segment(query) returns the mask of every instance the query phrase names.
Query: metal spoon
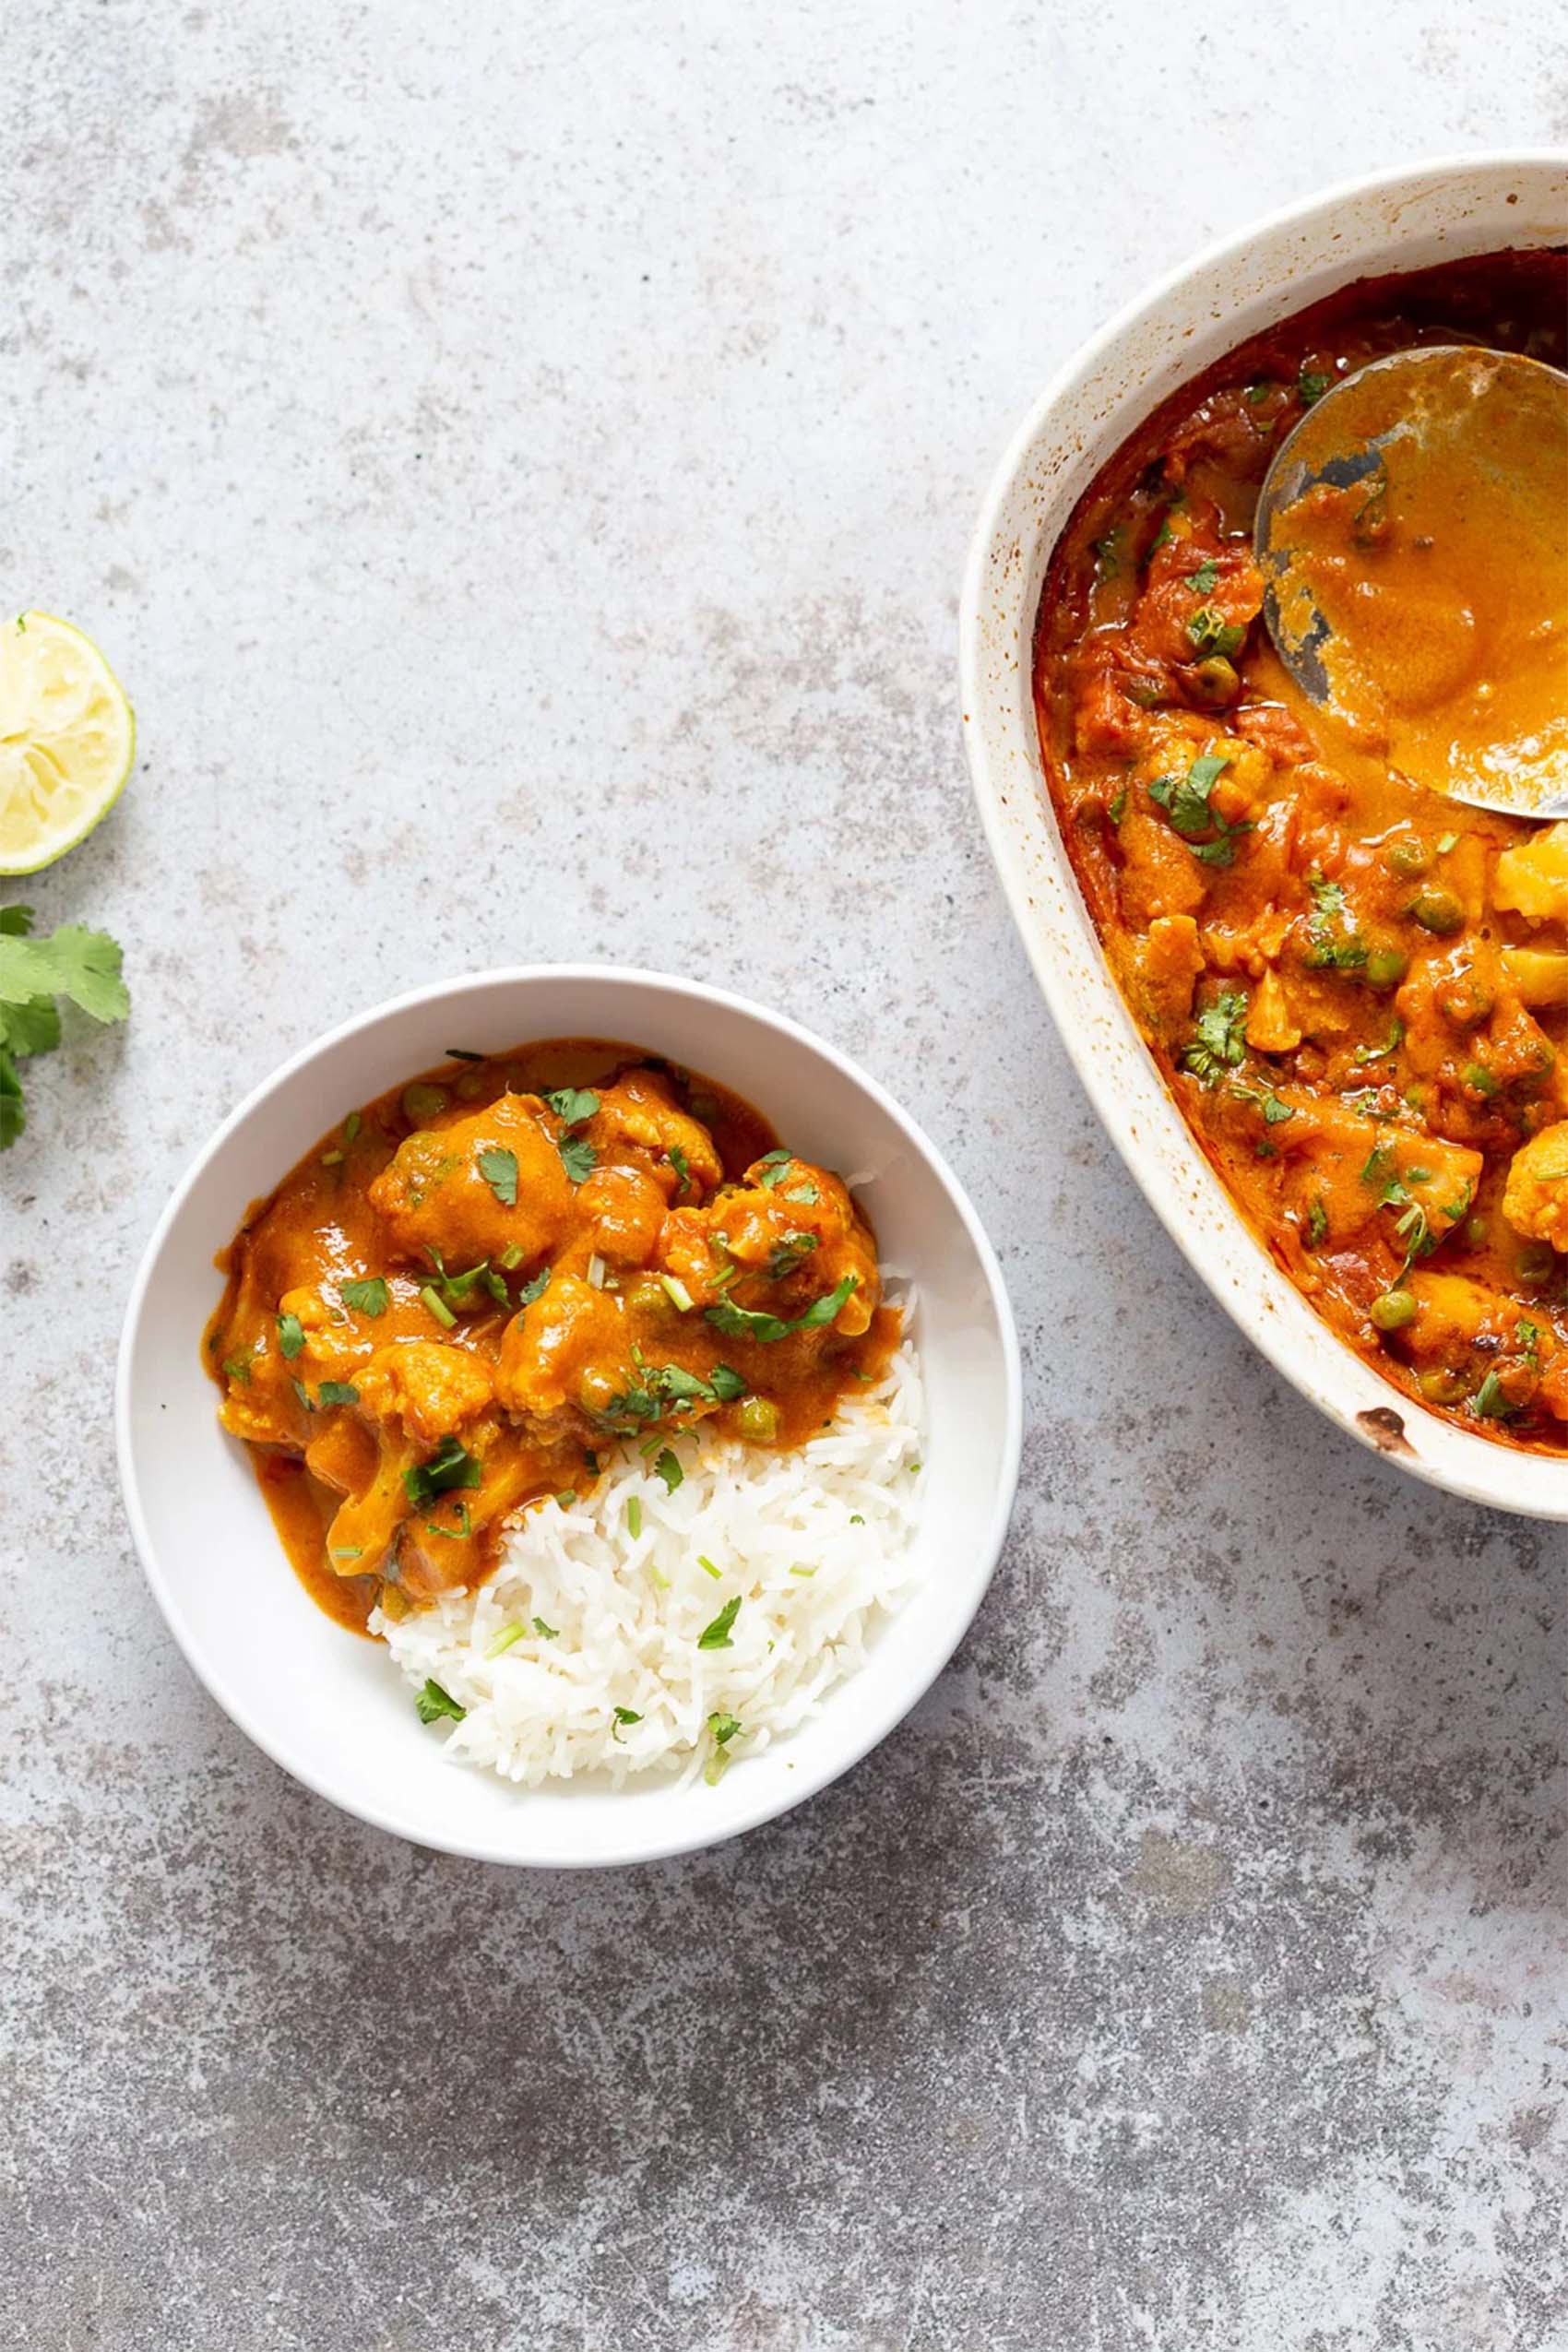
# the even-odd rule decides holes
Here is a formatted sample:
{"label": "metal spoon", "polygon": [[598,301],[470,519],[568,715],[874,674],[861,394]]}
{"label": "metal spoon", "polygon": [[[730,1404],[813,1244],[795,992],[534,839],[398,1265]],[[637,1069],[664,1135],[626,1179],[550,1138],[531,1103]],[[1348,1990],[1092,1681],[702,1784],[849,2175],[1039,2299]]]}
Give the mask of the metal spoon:
{"label": "metal spoon", "polygon": [[1430,788],[1479,807],[1544,819],[1568,815],[1568,377],[1540,362],[1478,347],[1435,346],[1405,350],[1358,370],[1320,398],[1285,440],[1269,467],[1257,510],[1253,545],[1265,579],[1265,619],[1286,670],[1334,732]]}

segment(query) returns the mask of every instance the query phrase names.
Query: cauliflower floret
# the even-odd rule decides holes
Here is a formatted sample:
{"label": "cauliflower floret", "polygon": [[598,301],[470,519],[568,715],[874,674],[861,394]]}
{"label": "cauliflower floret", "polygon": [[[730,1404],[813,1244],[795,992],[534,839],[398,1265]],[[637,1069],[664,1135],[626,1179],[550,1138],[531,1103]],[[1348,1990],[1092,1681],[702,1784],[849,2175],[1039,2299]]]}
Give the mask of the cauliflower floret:
{"label": "cauliflower floret", "polygon": [[666,1218],[659,1258],[701,1306],[721,1302],[792,1321],[852,1277],[854,1286],[830,1324],[816,1329],[852,1338],[868,1330],[881,1294],[874,1243],[839,1177],[780,1152],[755,1162],[741,1183],[724,1191],[701,1210],[676,1209]]}
{"label": "cauliflower floret", "polygon": [[1500,854],[1496,863],[1492,891],[1493,902],[1498,909],[1517,911],[1534,923],[1550,920],[1568,920],[1568,819],[1541,826]]}
{"label": "cauliflower floret", "polygon": [[1556,1251],[1568,1253],[1568,1120],[1543,1128],[1514,1153],[1503,1194],[1503,1214],[1513,1227],[1526,1237],[1549,1242]]}
{"label": "cauliflower floret", "polygon": [[660,1073],[643,1067],[628,1071],[600,1095],[600,1107],[585,1130],[602,1161],[625,1159],[624,1146],[632,1146],[634,1166],[650,1163],[667,1198],[693,1202],[718,1185],[723,1176],[720,1161],[708,1130],[679,1109]]}
{"label": "cauliflower floret", "polygon": [[454,1272],[517,1248],[528,1261],[551,1252],[570,1229],[574,1216],[573,1188],[557,1143],[556,1123],[536,1096],[506,1094],[470,1117],[410,1134],[369,1189],[369,1200],[384,1220],[396,1250],[410,1259],[427,1259],[438,1250]]}

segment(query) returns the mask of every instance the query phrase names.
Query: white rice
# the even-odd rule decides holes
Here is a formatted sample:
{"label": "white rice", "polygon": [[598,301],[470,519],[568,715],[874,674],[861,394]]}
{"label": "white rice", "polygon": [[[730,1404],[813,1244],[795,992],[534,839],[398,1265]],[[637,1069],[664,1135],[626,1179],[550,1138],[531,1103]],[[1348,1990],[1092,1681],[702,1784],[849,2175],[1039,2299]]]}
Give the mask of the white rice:
{"label": "white rice", "polygon": [[[906,1339],[880,1380],[843,1400],[829,1429],[787,1453],[728,1442],[705,1424],[669,1441],[684,1474],[672,1494],[633,1444],[617,1446],[592,1494],[564,1506],[552,1498],[522,1515],[492,1581],[393,1621],[378,1612],[370,1621],[416,1692],[432,1679],[469,1712],[445,1740],[447,1753],[530,1787],[596,1771],[615,1781],[658,1769],[687,1780],[756,1753],[814,1715],[828,1689],[861,1666],[879,1612],[897,1609],[911,1581],[909,1541],[919,1506],[923,1402],[917,1356]],[[730,1647],[701,1649],[698,1637],[738,1595]],[[742,1728],[720,1747],[708,1719],[737,1716]],[[501,1634],[517,1624],[528,1630],[494,1658],[487,1655]]]}

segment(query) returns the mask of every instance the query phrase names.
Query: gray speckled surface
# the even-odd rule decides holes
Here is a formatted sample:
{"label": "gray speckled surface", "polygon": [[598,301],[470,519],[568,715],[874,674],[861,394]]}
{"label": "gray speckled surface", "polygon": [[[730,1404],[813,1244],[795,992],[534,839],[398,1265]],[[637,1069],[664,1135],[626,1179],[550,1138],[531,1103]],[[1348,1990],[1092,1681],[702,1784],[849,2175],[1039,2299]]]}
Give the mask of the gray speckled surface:
{"label": "gray speckled surface", "polygon": [[[767,2352],[1013,2344],[1112,2352],[1529,2352],[1565,2341],[1562,1535],[1443,1502],[1336,1437],[1230,1331],[1111,1158],[1036,999],[989,868],[960,766],[951,639],[964,539],[1000,439],[1057,359],[1146,277],[1257,209],[1396,154],[1564,135],[1568,51],[1531,0],[1435,22],[1423,0],[1327,4],[1294,47],[1270,14],[1178,25],[1153,5],[695,6],[261,0],[244,9],[65,0],[4,15],[2,594],[68,612],[101,636],[139,705],[142,766],[113,820],[31,891],[44,918],[105,921],[126,942],[135,1017],[36,1066],[33,1133],[0,1167],[6,1721],[0,1961],[6,2101],[0,2276],[12,2341],[42,2347],[669,2346]],[[866,1060],[948,1148],[1004,1253],[1029,1363],[1029,1438],[1014,1539],[972,1638],[918,1714],[845,1784],[735,1848],[612,1879],[546,1881],[432,1858],[333,1814],[255,1755],[196,1687],[153,1611],[121,1523],[108,1418],[113,1342],[134,1258],[174,1176],[237,1095],[327,1021],[414,980],[511,959],[591,955],[683,966],[769,998]]]}

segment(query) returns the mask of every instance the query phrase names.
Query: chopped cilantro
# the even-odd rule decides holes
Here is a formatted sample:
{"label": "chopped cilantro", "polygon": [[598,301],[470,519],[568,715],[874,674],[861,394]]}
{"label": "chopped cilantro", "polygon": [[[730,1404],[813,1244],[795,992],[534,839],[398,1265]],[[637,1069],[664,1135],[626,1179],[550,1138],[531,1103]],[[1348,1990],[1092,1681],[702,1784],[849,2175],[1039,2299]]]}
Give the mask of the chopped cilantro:
{"label": "chopped cilantro", "polygon": [[1128,797],[1128,788],[1123,784],[1109,803],[1107,813],[1112,826],[1120,826],[1125,813]]}
{"label": "chopped cilantro", "polygon": [[593,1145],[585,1139],[573,1135],[564,1135],[558,1139],[558,1148],[563,1166],[570,1182],[575,1185],[581,1184],[591,1172],[597,1163],[597,1152]]}
{"label": "chopped cilantro", "polygon": [[305,1345],[303,1329],[299,1318],[291,1313],[280,1313],[277,1320],[278,1338],[280,1354],[287,1360],[291,1360],[300,1354]]}
{"label": "chopped cilantro", "polygon": [[1213,557],[1207,557],[1202,562],[1195,570],[1185,576],[1184,584],[1195,597],[1206,598],[1212,593],[1218,579],[1218,568]]}
{"label": "chopped cilantro", "polygon": [[425,1463],[405,1468],[401,1479],[410,1501],[417,1506],[430,1503],[439,1493],[459,1489],[471,1490],[479,1488],[482,1480],[480,1460],[469,1453],[455,1435],[448,1435]]}
{"label": "chopped cilantro", "polygon": [[1307,924],[1307,949],[1304,960],[1309,968],[1348,971],[1361,969],[1368,963],[1368,946],[1355,928],[1342,884],[1328,881],[1319,871],[1308,876],[1314,907]]}
{"label": "chopped cilantro", "polygon": [[313,1413],[315,1408],[307,1388],[303,1380],[296,1377],[291,1379],[291,1385],[303,1409],[308,1414]]}
{"label": "chopped cilantro", "polygon": [[794,1156],[788,1149],[778,1148],[763,1156],[756,1164],[757,1180],[762,1188],[772,1189],[779,1184],[792,1161]]}
{"label": "chopped cilantro", "polygon": [[819,1247],[819,1236],[813,1230],[796,1230],[789,1233],[771,1249],[768,1263],[769,1278],[778,1282],[797,1269],[806,1257]]}
{"label": "chopped cilantro", "polygon": [[340,1285],[339,1295],[345,1307],[374,1319],[379,1318],[386,1310],[389,1299],[388,1287],[385,1278],[377,1277],[350,1281]]}
{"label": "chopped cilantro", "polygon": [[323,1381],[318,1389],[318,1402],[324,1408],[353,1405],[359,1402],[359,1390],[351,1384],[334,1381]]}
{"label": "chopped cilantro", "polygon": [[727,1300],[705,1311],[705,1319],[728,1336],[744,1336],[761,1343],[774,1343],[796,1332],[830,1325],[859,1284],[859,1277],[853,1274],[844,1277],[832,1291],[817,1299],[802,1315],[791,1320],[741,1308]]}
{"label": "chopped cilantro", "polygon": [[678,1181],[675,1198],[679,1200],[690,1185],[689,1158],[680,1146],[671,1146],[667,1156],[677,1175]]}
{"label": "chopped cilantro", "polygon": [[1321,1198],[1314,1198],[1310,1206],[1308,1217],[1308,1236],[1311,1245],[1317,1247],[1326,1236],[1328,1229],[1328,1219],[1326,1210]]}
{"label": "chopped cilantro", "polygon": [[1327,374],[1303,367],[1299,372],[1296,386],[1299,398],[1304,406],[1312,406],[1327,392],[1333,378]]}
{"label": "chopped cilantro", "polygon": [[1508,1398],[1496,1370],[1488,1372],[1473,1400],[1473,1409],[1478,1417],[1490,1419],[1508,1419],[1519,1408]]}
{"label": "chopped cilantro", "polygon": [[700,1650],[708,1651],[726,1649],[733,1646],[731,1635],[741,1604],[741,1596],[731,1598],[698,1636],[697,1645]]}
{"label": "chopped cilantro", "polygon": [[1402,1042],[1405,1035],[1405,1024],[1396,1016],[1393,1020],[1389,1038],[1380,1046],[1362,1045],[1355,1050],[1352,1060],[1356,1065],[1361,1066],[1395,1052]]}
{"label": "chopped cilantro", "polygon": [[520,1308],[530,1304],[542,1296],[549,1285],[552,1268],[547,1264],[539,1273],[519,1288],[517,1295],[517,1303]]}
{"label": "chopped cilantro", "polygon": [[681,1463],[671,1448],[666,1447],[658,1455],[652,1466],[653,1473],[662,1480],[668,1492],[673,1493],[683,1481],[683,1472]]}
{"label": "chopped cilantro", "polygon": [[595,1115],[600,1107],[600,1098],[595,1090],[566,1087],[547,1093],[544,1099],[550,1107],[567,1127],[576,1127]]}
{"label": "chopped cilantro", "polygon": [[1248,999],[1242,992],[1227,991],[1197,1016],[1194,1038],[1182,1052],[1182,1064],[1207,1088],[1216,1086],[1227,1068],[1240,1065],[1245,1055],[1243,1030],[1248,1010]]}
{"label": "chopped cilantro", "polygon": [[536,1615],[531,1620],[533,1630],[541,1639],[552,1640],[559,1637],[559,1629],[552,1628],[541,1616]]}
{"label": "chopped cilantro", "polygon": [[619,1740],[621,1727],[637,1723],[643,1719],[642,1713],[616,1705],[612,1709],[613,1720],[612,1734],[612,1739]]}
{"label": "chopped cilantro", "polygon": [[1277,387],[1271,379],[1260,378],[1248,385],[1244,389],[1243,397],[1248,405],[1257,407],[1268,399]]}
{"label": "chopped cilantro", "polygon": [[516,1206],[517,1194],[518,1165],[516,1155],[511,1149],[496,1147],[481,1151],[478,1157],[479,1172],[500,1204],[505,1206]]}
{"label": "chopped cilantro", "polygon": [[443,1686],[432,1679],[428,1679],[416,1697],[415,1705],[420,1722],[428,1726],[445,1716],[458,1723],[465,1719],[467,1710],[457,1703]]}
{"label": "chopped cilantro", "polygon": [[808,1181],[787,1189],[782,1197],[790,1203],[802,1206],[816,1206],[821,1196],[817,1185]]}

